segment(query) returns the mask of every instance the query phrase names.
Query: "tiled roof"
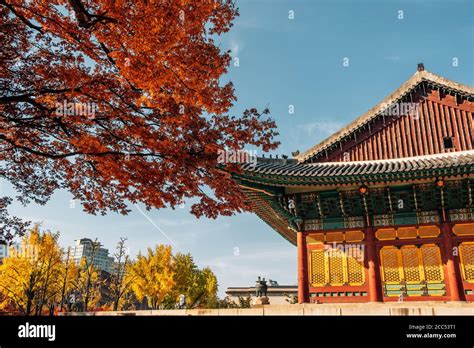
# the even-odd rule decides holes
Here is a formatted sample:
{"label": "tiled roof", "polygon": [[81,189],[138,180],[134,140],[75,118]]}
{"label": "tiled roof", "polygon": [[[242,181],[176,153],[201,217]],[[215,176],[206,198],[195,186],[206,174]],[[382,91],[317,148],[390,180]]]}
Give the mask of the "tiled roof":
{"label": "tiled roof", "polygon": [[327,190],[329,186],[358,185],[362,183],[381,182],[396,185],[400,182],[411,182],[415,180],[433,180],[437,178],[468,177],[474,177],[474,150],[467,151],[385,160],[346,162],[301,163],[293,159],[282,159],[258,158],[256,164],[246,164],[242,166],[243,172],[233,174],[238,181],[254,213],[292,244],[296,245],[296,233],[293,216],[279,204],[278,198],[284,191],[286,187],[307,186],[312,190]]}
{"label": "tiled roof", "polygon": [[425,178],[440,175],[461,175],[474,173],[474,150],[455,152],[424,156],[384,160],[348,162],[302,163],[293,160],[271,159],[259,158],[256,164],[246,164],[242,166],[243,174],[238,175],[244,179],[253,179],[258,182],[268,183],[267,179],[276,178],[283,181],[288,178],[290,183],[295,179],[299,178],[305,181],[301,183],[313,184],[324,183],[328,181],[336,183],[349,183],[370,181],[375,178],[382,177],[386,180],[392,179],[396,180],[401,177],[412,178],[416,177]]}
{"label": "tiled roof", "polygon": [[474,97],[474,87],[458,83],[427,71],[421,70],[412,75],[407,81],[394,92],[385,98],[378,104],[352,122],[342,129],[311,148],[295,157],[296,160],[303,162],[320,153],[335,143],[341,140],[379,115],[384,110],[388,107],[397,102],[421,83],[425,81],[438,86],[466,96]]}

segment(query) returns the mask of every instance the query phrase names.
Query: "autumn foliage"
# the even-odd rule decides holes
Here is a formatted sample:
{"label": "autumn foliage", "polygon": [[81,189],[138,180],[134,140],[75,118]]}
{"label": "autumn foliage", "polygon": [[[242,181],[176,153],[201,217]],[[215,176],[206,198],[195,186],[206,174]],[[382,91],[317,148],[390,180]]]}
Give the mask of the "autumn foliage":
{"label": "autumn foliage", "polygon": [[[276,148],[274,122],[266,116],[268,110],[259,111],[252,108],[239,117],[227,115],[236,98],[232,83],[222,84],[220,79],[227,71],[230,61],[229,52],[222,52],[214,40],[229,30],[238,12],[232,0],[33,0],[0,0],[0,145],[0,177],[10,182],[18,192],[22,203],[34,201],[43,205],[55,190],[62,188],[69,190],[88,213],[127,212],[127,202],[142,202],[149,208],[174,207],[190,197],[198,198],[190,210],[194,215],[214,218],[220,214],[229,215],[247,207],[232,180],[217,168],[218,150],[239,150],[248,145],[259,147],[264,151]],[[0,223],[3,238],[12,238],[11,224]],[[0,202],[0,215],[4,215],[8,198]]]}
{"label": "autumn foliage", "polygon": [[159,245],[148,249],[145,254],[139,254],[135,260],[124,257],[125,239],[121,239],[117,245],[117,251],[114,255],[115,267],[109,273],[99,269],[95,263],[95,254],[100,243],[94,242],[86,257],[75,261],[73,252],[60,249],[58,242],[59,234],[41,230],[36,224],[21,240],[18,245],[9,248],[9,254],[0,265],[0,314],[39,315],[53,315],[59,312],[76,311],[149,309],[175,309],[181,295],[186,295],[186,308],[194,308],[198,307],[213,308],[217,307],[219,302],[217,295],[218,286],[216,277],[210,268],[199,269],[190,254],[172,253],[171,246]]}
{"label": "autumn foliage", "polygon": [[199,269],[190,254],[186,254],[178,253],[173,256],[171,246],[159,245],[154,248],[148,248],[146,254],[139,254],[137,258],[130,266],[124,278],[124,282],[129,283],[131,289],[138,300],[146,303],[147,307],[154,309],[163,308],[170,309],[176,306],[179,296],[183,294],[186,295],[186,308],[203,307],[216,307],[218,302],[217,295],[218,286],[216,277],[210,268]]}
{"label": "autumn foliage", "polygon": [[8,257],[3,258],[0,269],[0,311],[25,315],[41,314],[46,312],[53,313],[56,308],[56,304],[62,301],[66,292],[70,291],[73,281],[77,273],[70,263],[67,268],[63,262],[63,254],[57,243],[58,234],[42,233],[36,225],[28,234],[23,237],[21,243],[15,248],[10,248]]}

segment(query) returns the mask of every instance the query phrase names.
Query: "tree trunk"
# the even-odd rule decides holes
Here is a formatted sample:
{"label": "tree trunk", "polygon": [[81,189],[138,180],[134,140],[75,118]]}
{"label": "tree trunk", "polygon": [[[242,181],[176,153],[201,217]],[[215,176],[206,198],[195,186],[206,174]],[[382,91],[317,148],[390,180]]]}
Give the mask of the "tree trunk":
{"label": "tree trunk", "polygon": [[30,316],[31,312],[32,300],[29,298],[28,297],[26,308],[25,314],[26,316]]}

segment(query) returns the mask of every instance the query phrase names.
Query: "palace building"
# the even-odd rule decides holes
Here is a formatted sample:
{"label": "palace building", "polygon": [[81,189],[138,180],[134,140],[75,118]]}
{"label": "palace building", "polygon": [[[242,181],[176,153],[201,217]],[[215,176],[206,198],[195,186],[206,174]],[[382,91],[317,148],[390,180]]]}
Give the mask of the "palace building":
{"label": "palace building", "polygon": [[285,239],[297,246],[298,270],[298,299],[299,303],[358,302],[418,301],[474,301],[474,88],[447,79],[426,71],[420,63],[416,73],[399,88],[380,103],[339,131],[303,153],[294,153],[292,158],[258,158],[257,162],[243,164],[241,172],[232,174],[246,196],[254,212]]}

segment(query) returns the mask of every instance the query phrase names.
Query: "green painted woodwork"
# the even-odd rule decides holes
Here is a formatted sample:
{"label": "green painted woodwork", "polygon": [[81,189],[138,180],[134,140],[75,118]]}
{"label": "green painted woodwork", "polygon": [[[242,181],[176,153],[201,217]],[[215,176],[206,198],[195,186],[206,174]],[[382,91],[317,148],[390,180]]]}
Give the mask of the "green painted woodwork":
{"label": "green painted woodwork", "polygon": [[341,229],[345,228],[344,220],[340,218],[335,218],[337,219],[323,219],[323,228],[324,230],[337,229]]}
{"label": "green painted woodwork", "polygon": [[[360,194],[358,190],[327,190],[322,189],[308,192],[285,194],[285,185],[275,187],[273,183],[265,185],[260,182],[251,182],[240,176],[237,179],[242,186],[258,190],[249,192],[249,200],[258,197],[268,203],[265,209],[266,214],[259,214],[266,222],[292,243],[296,244],[296,235],[294,231],[298,229],[294,219],[300,218],[304,221],[313,220],[321,221],[323,230],[358,228],[364,227],[367,212],[372,226],[374,216],[386,216],[387,225],[415,225],[421,223],[435,223],[440,221],[441,209],[443,205],[450,219],[457,221],[468,219],[470,215],[464,212],[473,211],[474,191],[474,179],[467,179],[447,181],[442,188],[437,187],[434,182],[423,184],[409,184],[374,188],[369,185],[368,192],[364,195]],[[295,210],[288,207],[290,199],[295,202]],[[268,213],[269,208],[273,211],[273,215]]]}
{"label": "green painted woodwork", "polygon": [[400,213],[394,214],[394,224],[397,225],[406,225],[417,224],[418,222],[417,218],[416,213],[412,212],[407,212],[409,213]]}

